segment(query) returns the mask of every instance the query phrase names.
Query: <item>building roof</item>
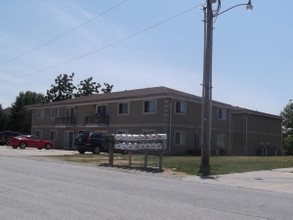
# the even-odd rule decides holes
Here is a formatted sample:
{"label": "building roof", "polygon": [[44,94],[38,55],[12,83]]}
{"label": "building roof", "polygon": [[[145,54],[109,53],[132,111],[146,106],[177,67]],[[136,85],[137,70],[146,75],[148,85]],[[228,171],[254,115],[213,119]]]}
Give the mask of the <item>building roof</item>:
{"label": "building roof", "polygon": [[29,106],[29,108],[37,108],[41,106],[44,107],[62,106],[67,105],[86,104],[90,103],[103,102],[103,101],[108,102],[120,100],[124,100],[143,99],[154,97],[160,97],[179,98],[197,102],[201,102],[201,97],[190,94],[176,90],[165,87],[150,87],[152,88],[147,88],[131,90],[99,94],[95,94],[87,96],[74,98],[60,101],[44,103],[35,105]]}
{"label": "building roof", "polygon": [[[78,97],[74,98],[60,101],[44,103],[28,106],[29,109],[41,108],[40,107],[44,108],[48,107],[48,108],[64,106],[82,105],[95,103],[102,102],[115,102],[119,100],[124,101],[142,99],[163,97],[170,98],[175,98],[192,102],[202,103],[202,98],[198,96],[165,87],[161,86],[159,87],[154,87],[138,89],[131,90],[127,90],[116,92],[88,95],[90,96]],[[232,113],[255,114],[270,117],[272,117],[280,119],[280,117],[275,115],[265,113],[251,110],[234,106],[224,103],[216,101],[213,101],[213,105],[226,107],[234,111]]]}

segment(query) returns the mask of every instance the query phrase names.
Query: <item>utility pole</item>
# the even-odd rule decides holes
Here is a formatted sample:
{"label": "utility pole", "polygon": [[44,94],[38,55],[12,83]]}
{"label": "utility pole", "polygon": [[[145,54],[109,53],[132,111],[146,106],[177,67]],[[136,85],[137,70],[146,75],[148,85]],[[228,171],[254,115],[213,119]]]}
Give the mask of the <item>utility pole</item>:
{"label": "utility pole", "polygon": [[201,162],[200,171],[202,175],[210,175],[210,164],[209,160],[210,158],[211,136],[212,112],[212,58],[213,24],[213,14],[212,5],[215,1],[211,0],[207,0],[207,4],[204,8],[204,58],[203,67],[202,102],[202,106],[201,129]]}
{"label": "utility pole", "polygon": [[[250,0],[245,4],[238,4],[231,7],[225,10],[220,12],[221,6],[221,0],[206,0],[206,6],[203,8],[204,12],[204,50],[203,67],[202,102],[202,106],[201,129],[201,158],[200,173],[205,176],[210,174],[210,159],[211,139],[212,117],[212,57],[213,35],[213,28],[214,18],[234,8],[241,6],[246,6],[247,11],[252,11],[253,7]],[[212,3],[218,3],[217,11],[213,12]]]}

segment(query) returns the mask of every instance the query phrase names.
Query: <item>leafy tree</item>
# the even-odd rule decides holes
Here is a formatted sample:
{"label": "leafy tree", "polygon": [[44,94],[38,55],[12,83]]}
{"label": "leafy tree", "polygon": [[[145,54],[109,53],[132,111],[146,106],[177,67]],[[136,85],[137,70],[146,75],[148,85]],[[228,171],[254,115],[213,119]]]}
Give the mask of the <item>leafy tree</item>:
{"label": "leafy tree", "polygon": [[93,82],[93,77],[90,77],[82,81],[80,81],[80,84],[78,86],[78,91],[75,95],[75,97],[78,97],[85,96],[97,93],[99,93],[99,88],[102,86],[99,83]]}
{"label": "leafy tree", "polygon": [[289,102],[284,108],[280,115],[283,119],[282,126],[283,144],[284,149],[286,149],[288,154],[293,154],[293,104],[291,100]]}
{"label": "leafy tree", "polygon": [[7,118],[5,114],[4,115],[4,111],[1,104],[0,105],[0,131],[2,130],[6,130],[7,126]]}
{"label": "leafy tree", "polygon": [[64,74],[60,74],[55,80],[55,85],[52,84],[50,90],[47,90],[47,94],[46,98],[45,98],[47,102],[62,101],[60,100],[70,99],[74,97],[74,92],[76,88],[73,84],[73,80],[74,74],[73,72],[71,75]]}
{"label": "leafy tree", "polygon": [[8,126],[11,130],[26,133],[30,133],[31,125],[31,120],[32,114],[30,110],[27,110],[25,106],[30,105],[41,103],[44,99],[44,95],[40,93],[30,92],[32,91],[27,91],[25,92],[20,92],[12,106],[11,116],[9,118],[9,122]]}
{"label": "leafy tree", "polygon": [[104,88],[101,90],[105,93],[110,93],[112,91],[113,85],[107,84],[109,83],[104,83],[105,88]]}
{"label": "leafy tree", "polygon": [[[84,80],[80,81],[79,85],[77,87],[73,85],[74,72],[70,75],[64,74],[60,74],[55,80],[55,85],[52,84],[50,90],[47,90],[47,94],[45,98],[46,101],[49,102],[62,101],[60,100],[70,99],[74,97],[80,97],[100,93],[99,89],[101,88],[101,84],[93,81],[93,77],[90,77]],[[109,93],[112,91],[113,85],[107,84],[109,83],[104,83],[105,87],[100,90],[105,93]]]}

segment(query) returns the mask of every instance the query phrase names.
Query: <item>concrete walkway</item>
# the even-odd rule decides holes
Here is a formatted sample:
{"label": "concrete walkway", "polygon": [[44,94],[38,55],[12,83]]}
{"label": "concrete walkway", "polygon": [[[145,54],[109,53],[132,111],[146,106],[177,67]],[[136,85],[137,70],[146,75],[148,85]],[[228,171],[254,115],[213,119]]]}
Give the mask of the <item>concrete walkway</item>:
{"label": "concrete walkway", "polygon": [[0,146],[0,155],[5,156],[50,156],[63,155],[67,155],[78,154],[78,152],[73,150],[66,150],[52,149],[48,150],[44,149],[40,150],[36,148],[31,148],[19,149],[21,148],[13,149],[12,147],[8,146]]}
{"label": "concrete walkway", "polygon": [[246,188],[260,190],[275,192],[293,194],[293,168],[283,168],[281,169],[268,170],[262,171],[258,171],[242,173],[238,173],[222,175],[212,176],[206,177],[190,176],[186,176],[181,178],[182,180],[187,181],[196,182],[206,184],[216,184],[234,187]]}

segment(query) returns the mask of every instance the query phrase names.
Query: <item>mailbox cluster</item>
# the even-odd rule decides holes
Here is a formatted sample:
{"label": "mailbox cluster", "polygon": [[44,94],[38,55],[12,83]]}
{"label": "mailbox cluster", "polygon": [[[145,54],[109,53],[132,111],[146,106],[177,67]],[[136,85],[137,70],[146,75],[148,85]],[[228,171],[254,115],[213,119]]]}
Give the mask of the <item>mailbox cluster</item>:
{"label": "mailbox cluster", "polygon": [[147,135],[139,134],[115,134],[114,137],[115,142],[114,147],[115,149],[120,150],[134,151],[139,150],[165,150],[166,148],[167,135],[165,134],[145,134]]}

